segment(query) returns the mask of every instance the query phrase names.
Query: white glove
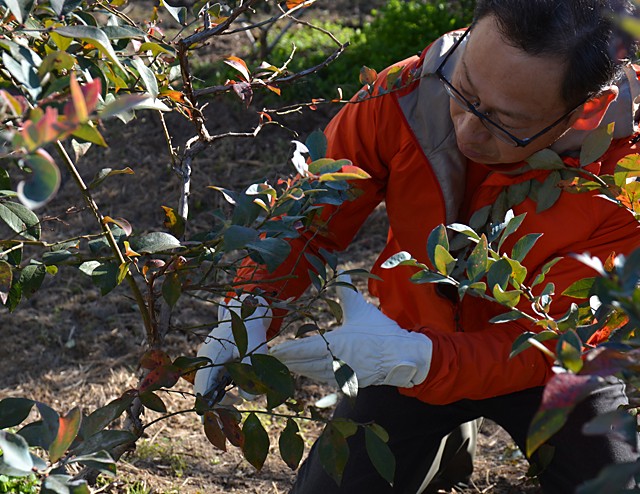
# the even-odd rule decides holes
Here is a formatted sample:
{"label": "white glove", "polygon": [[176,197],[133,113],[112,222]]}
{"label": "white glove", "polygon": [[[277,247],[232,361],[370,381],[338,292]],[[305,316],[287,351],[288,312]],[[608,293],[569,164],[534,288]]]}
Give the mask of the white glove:
{"label": "white glove", "polygon": [[[215,387],[219,386],[226,373],[223,364],[240,357],[238,349],[234,341],[230,310],[240,316],[242,303],[249,295],[245,294],[238,299],[232,299],[227,306],[220,305],[218,311],[218,325],[212,330],[198,350],[198,357],[208,357],[215,366],[202,368],[196,372],[194,384],[194,392],[204,396]],[[255,298],[259,304],[252,315],[244,321],[247,333],[247,357],[243,358],[243,362],[249,361],[251,353],[266,353],[266,332],[271,322],[272,312],[267,303],[262,297],[256,296]],[[246,394],[242,396],[249,400],[255,396]]]}
{"label": "white glove", "polygon": [[285,342],[270,349],[270,354],[280,360],[293,372],[327,383],[336,384],[331,353],[337,358],[345,362],[355,372],[359,387],[365,387],[373,385],[387,385],[410,388],[425,381],[430,367],[432,354],[432,341],[425,335],[405,330],[364,299],[361,294],[349,288],[339,286],[338,293],[342,306],[344,320],[342,326],[325,334]]}

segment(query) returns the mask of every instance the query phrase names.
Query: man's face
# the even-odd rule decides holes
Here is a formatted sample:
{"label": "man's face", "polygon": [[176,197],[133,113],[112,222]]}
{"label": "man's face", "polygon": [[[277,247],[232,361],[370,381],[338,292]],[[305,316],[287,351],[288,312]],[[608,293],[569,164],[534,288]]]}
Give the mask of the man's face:
{"label": "man's face", "polygon": [[[503,40],[493,17],[487,17],[477,22],[469,36],[466,49],[456,66],[451,77],[451,83],[471,102],[477,105],[478,109],[509,132],[519,138],[531,137],[561,117],[568,109],[561,96],[561,86],[565,71],[562,63],[557,59],[546,57],[535,57],[509,45]],[[574,118],[569,117],[554,128],[525,147],[515,147],[498,139],[487,130],[478,117],[464,110],[452,100],[449,105],[459,149],[468,159],[485,164],[503,164],[519,162],[556,141],[570,126]]]}

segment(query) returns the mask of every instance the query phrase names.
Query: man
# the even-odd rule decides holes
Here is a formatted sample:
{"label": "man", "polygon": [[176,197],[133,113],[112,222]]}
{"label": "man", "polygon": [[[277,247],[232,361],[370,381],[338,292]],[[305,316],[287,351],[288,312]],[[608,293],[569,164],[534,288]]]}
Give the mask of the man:
{"label": "man", "polygon": [[[615,121],[614,141],[608,151],[588,169],[595,173],[611,173],[619,158],[635,152],[639,84],[635,71],[618,60],[630,52],[628,40],[616,31],[612,13],[631,10],[627,2],[608,0],[478,0],[473,24],[468,30],[443,36],[418,56],[401,62],[402,72],[395,91],[344,107],[327,127],[328,156],[349,159],[372,176],[356,184],[363,194],[334,211],[326,209],[326,234],[310,235],[293,242],[294,253],[309,244],[311,249],[343,250],[377,203],[385,201],[390,224],[388,242],[372,271],[384,280],[370,282],[370,292],[379,298],[382,313],[354,292],[342,293],[346,319],[342,327],[325,334],[332,352],[355,370],[361,388],[354,406],[342,402],[335,413],[365,424],[374,421],[387,429],[397,464],[393,488],[378,475],[368,457],[362,433],[349,438],[350,456],[339,488],[322,469],[316,447],[311,452],[292,491],[298,493],[355,493],[422,492],[439,469],[433,463],[447,446],[441,440],[461,425],[485,416],[499,423],[523,449],[529,424],[540,403],[544,385],[552,375],[552,362],[542,353],[532,348],[509,360],[512,344],[520,333],[537,329],[520,320],[494,326],[488,321],[505,309],[476,297],[458,298],[437,284],[412,284],[408,278],[415,272],[406,267],[383,271],[379,264],[397,252],[406,251],[425,264],[427,236],[437,224],[467,223],[473,213],[486,206],[507,201],[516,214],[528,213],[516,237],[529,233],[544,234],[524,261],[529,285],[547,261],[562,256],[544,280],[556,284],[551,316],[559,319],[573,301],[560,295],[572,282],[594,274],[569,254],[587,252],[604,260],[612,253],[627,253],[640,245],[640,227],[631,213],[594,194],[563,194],[544,212],[530,196],[517,198],[507,192],[527,185],[532,191],[548,178],[549,170],[530,170],[524,160],[548,146],[560,154],[568,166],[577,166],[581,143],[591,131]],[[593,417],[627,403],[622,384],[613,381],[587,397],[570,416],[567,425],[550,441],[555,453],[539,478],[545,493],[569,493],[609,463],[636,460],[636,454],[614,436],[584,436],[580,428]],[[316,336],[278,345],[271,351],[296,373],[331,381],[331,359],[325,341]],[[294,255],[297,278],[284,284],[263,284],[281,298],[299,295],[309,283],[304,262]],[[268,322],[257,318],[246,326],[254,349],[264,341]],[[200,351],[219,364],[232,355],[212,339]],[[195,389],[204,393],[215,382],[210,371],[199,371]],[[375,88],[386,88],[388,71],[379,76]],[[274,278],[291,271],[294,261],[279,269]],[[441,478],[446,475],[445,465],[439,465]],[[504,243],[508,253],[515,240]],[[259,315],[271,316],[266,308]]]}

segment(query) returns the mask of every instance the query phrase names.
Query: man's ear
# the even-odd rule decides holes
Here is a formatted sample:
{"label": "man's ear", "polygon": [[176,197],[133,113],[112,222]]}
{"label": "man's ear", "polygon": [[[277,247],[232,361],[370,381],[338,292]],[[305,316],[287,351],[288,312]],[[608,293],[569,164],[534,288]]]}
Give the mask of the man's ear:
{"label": "man's ear", "polygon": [[571,127],[577,130],[592,130],[598,127],[602,120],[610,104],[617,98],[618,90],[617,86],[609,86],[602,91],[596,96],[587,101],[583,106]]}

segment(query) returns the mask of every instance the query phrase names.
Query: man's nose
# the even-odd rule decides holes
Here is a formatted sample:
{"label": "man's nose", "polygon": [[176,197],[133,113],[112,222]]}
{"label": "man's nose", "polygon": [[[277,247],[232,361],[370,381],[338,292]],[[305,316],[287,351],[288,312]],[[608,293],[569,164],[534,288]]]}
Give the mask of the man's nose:
{"label": "man's nose", "polygon": [[480,144],[486,142],[491,138],[491,134],[481,121],[480,118],[470,112],[462,111],[461,109],[457,119],[457,124],[455,127],[456,134],[459,141],[469,144]]}

